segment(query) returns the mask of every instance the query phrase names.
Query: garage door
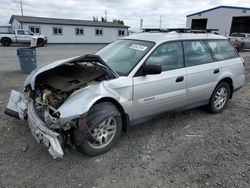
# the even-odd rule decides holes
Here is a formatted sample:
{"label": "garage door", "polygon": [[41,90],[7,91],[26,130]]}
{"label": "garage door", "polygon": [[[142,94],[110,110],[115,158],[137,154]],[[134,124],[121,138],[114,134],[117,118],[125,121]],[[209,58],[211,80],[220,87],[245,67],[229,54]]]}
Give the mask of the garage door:
{"label": "garage door", "polygon": [[240,33],[250,33],[250,16],[245,16],[247,17],[233,17],[231,28],[230,34],[231,33],[237,32]]}

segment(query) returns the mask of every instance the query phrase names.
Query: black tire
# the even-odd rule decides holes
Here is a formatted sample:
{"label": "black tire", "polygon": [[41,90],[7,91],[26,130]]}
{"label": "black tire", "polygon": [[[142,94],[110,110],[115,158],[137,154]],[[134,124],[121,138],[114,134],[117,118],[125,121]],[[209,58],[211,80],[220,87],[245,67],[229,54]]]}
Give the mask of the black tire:
{"label": "black tire", "polygon": [[242,52],[244,48],[244,47],[245,46],[243,42],[242,45],[241,43],[239,47],[237,47],[238,52]]}
{"label": "black tire", "polygon": [[44,39],[40,38],[39,38],[37,42],[37,46],[39,47],[43,47],[46,43]]}
{"label": "black tire", "polygon": [[[209,112],[214,114],[222,112],[225,107],[226,107],[229,100],[231,94],[230,91],[230,87],[228,83],[226,82],[220,82],[216,87],[210,99],[209,105],[208,106],[208,110],[211,111]],[[216,99],[218,99],[218,93],[222,87],[223,88],[224,88],[226,92],[227,93],[225,98],[225,102],[221,102],[221,107],[218,103],[218,106],[216,106]]]}
{"label": "black tire", "polygon": [[10,46],[12,42],[9,38],[3,38],[1,41],[2,45],[5,46]]}
{"label": "black tire", "polygon": [[110,150],[115,144],[118,140],[121,134],[122,130],[122,120],[121,115],[118,109],[110,102],[104,102],[94,105],[89,111],[87,117],[87,125],[89,128],[91,132],[95,130],[95,131],[99,130],[99,125],[103,122],[105,122],[109,120],[116,122],[116,129],[115,133],[111,137],[107,145],[104,146],[99,148],[94,147],[94,144],[89,137],[85,135],[83,129],[82,131],[79,127],[75,129],[73,134],[73,138],[75,142],[79,147],[81,151],[90,156],[96,156],[104,153]]}

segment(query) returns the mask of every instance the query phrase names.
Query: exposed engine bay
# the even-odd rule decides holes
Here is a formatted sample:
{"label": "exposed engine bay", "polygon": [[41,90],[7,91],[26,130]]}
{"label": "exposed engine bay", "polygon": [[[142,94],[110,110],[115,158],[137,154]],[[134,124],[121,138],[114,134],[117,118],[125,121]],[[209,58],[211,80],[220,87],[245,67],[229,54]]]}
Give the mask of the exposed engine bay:
{"label": "exposed engine bay", "polygon": [[[62,147],[73,146],[73,147],[78,146],[88,140],[94,143],[99,143],[98,139],[93,135],[95,127],[88,126],[87,121],[88,116],[93,113],[88,113],[87,106],[84,102],[87,101],[86,98],[95,96],[100,91],[106,91],[106,85],[103,81],[119,77],[119,75],[114,71],[97,55],[86,55],[78,57],[57,61],[35,70],[26,78],[25,84],[24,93],[12,90],[9,102],[5,111],[6,114],[19,119],[27,120],[32,134],[35,139],[38,143],[42,143],[47,147],[49,152],[54,158],[63,157],[64,153]],[[98,121],[103,121],[103,118],[98,118]],[[115,129],[112,127],[114,119],[110,128]],[[117,111],[116,107],[113,108]]]}
{"label": "exposed engine bay", "polygon": [[110,77],[104,67],[97,63],[89,62],[73,61],[54,68],[44,72],[37,76],[34,89],[31,97],[33,98],[35,108],[41,119],[48,125],[53,124],[53,118],[59,117],[59,112],[57,112],[57,108],[75,91],[85,87],[93,83],[109,79]]}

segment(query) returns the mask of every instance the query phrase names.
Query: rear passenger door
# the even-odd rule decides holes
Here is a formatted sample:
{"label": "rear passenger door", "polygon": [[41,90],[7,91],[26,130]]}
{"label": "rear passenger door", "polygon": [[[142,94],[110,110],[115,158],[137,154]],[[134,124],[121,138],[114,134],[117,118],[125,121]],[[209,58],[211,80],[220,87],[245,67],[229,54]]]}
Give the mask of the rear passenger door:
{"label": "rear passenger door", "polygon": [[191,41],[183,41],[184,54],[185,60],[185,65],[187,68],[187,105],[192,106],[201,105],[207,103],[212,93],[214,88],[214,84],[216,80],[216,76],[215,75],[219,73],[216,66],[213,62],[213,59],[208,49],[205,44],[202,40],[193,40]]}
{"label": "rear passenger door", "polygon": [[18,43],[24,43],[26,40],[26,38],[24,30],[16,30],[16,38]]}

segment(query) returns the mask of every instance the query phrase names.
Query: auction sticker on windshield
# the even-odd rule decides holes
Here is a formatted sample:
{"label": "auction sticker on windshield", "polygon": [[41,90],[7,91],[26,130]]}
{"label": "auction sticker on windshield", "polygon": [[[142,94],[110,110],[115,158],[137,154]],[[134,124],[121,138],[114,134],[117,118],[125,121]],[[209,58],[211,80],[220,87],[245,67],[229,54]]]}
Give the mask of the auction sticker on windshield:
{"label": "auction sticker on windshield", "polygon": [[145,51],[147,48],[148,47],[136,44],[134,44],[129,47],[129,48],[142,51]]}

